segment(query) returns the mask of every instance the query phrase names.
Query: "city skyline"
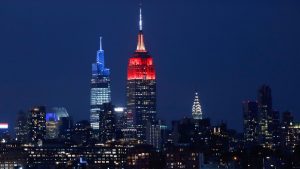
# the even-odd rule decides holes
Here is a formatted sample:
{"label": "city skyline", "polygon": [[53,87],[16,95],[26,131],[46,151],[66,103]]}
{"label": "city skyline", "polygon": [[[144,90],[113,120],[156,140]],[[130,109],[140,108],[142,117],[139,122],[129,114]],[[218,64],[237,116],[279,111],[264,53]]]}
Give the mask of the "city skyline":
{"label": "city skyline", "polygon": [[[267,50],[267,54],[259,50],[264,50],[258,46],[245,50],[257,56],[240,51],[246,46],[239,46],[238,50],[232,49],[227,54],[225,47],[220,49],[226,54],[219,56],[214,51],[212,55],[208,49],[215,49],[221,45],[225,45],[225,39],[229,38],[231,31],[227,30],[225,35],[215,35],[216,40],[221,39],[223,43],[214,41],[202,48],[197,45],[192,45],[190,50],[187,42],[192,39],[186,30],[175,30],[171,29],[175,24],[174,20],[170,20],[171,24],[163,24],[162,19],[153,20],[155,5],[150,3],[147,8],[147,2],[144,6],[145,28],[147,36],[146,43],[154,57],[158,74],[157,88],[159,93],[158,98],[158,114],[161,118],[170,121],[168,117],[170,113],[174,114],[174,120],[186,116],[191,117],[191,108],[193,101],[194,90],[198,90],[204,117],[209,117],[218,123],[222,120],[227,121],[229,126],[242,131],[242,100],[254,100],[258,87],[265,83],[269,84],[273,90],[274,108],[282,112],[290,109],[295,114],[295,119],[299,119],[299,108],[295,101],[300,92],[296,87],[299,82],[296,77],[300,68],[295,66],[300,62],[297,57],[300,52],[296,47],[300,43],[295,42],[294,46],[285,46],[278,40],[282,47],[282,55],[275,55],[273,60],[271,54],[278,49]],[[105,40],[105,44],[107,64],[112,71],[112,100],[114,104],[125,106],[125,91],[126,63],[135,45],[136,23],[137,5],[128,4],[123,10],[128,12],[126,24],[115,15],[116,23],[110,24],[106,18],[106,24],[96,25],[105,16],[97,15],[90,21],[84,17],[79,20],[96,26],[79,28],[70,33],[67,28],[62,30],[54,30],[53,35],[60,33],[58,37],[51,37],[51,28],[45,31],[50,31],[50,35],[41,36],[45,30],[40,32],[32,30],[29,35],[34,35],[28,38],[35,43],[40,41],[45,42],[45,46],[39,45],[43,49],[43,52],[31,45],[25,44],[23,39],[15,42],[17,46],[23,45],[29,48],[25,49],[27,67],[16,62],[26,61],[20,57],[12,50],[10,54],[6,48],[12,43],[7,37],[3,36],[7,43],[0,39],[0,44],[5,52],[0,54],[4,59],[1,71],[5,72],[5,63],[13,67],[11,78],[1,74],[4,82],[1,99],[0,112],[4,112],[0,116],[0,118],[14,125],[15,117],[6,117],[7,114],[17,113],[20,108],[26,111],[35,105],[58,106],[65,106],[70,114],[77,120],[82,119],[89,119],[89,91],[88,87],[90,71],[88,67],[93,61],[98,38],[101,34]],[[27,10],[31,8],[30,4],[21,9],[25,10],[25,20],[17,11],[15,16],[19,24],[25,21],[22,26],[31,28],[30,21],[26,17],[31,16],[33,26],[42,27],[39,19],[33,17]],[[101,31],[101,26],[105,25],[110,28],[117,24],[121,30],[123,24],[127,25],[125,29],[130,32],[122,37],[120,32],[114,31],[114,35],[108,30]],[[61,23],[62,20],[55,21],[56,17],[51,18],[53,13],[41,3],[40,5],[48,10],[43,13],[48,20],[40,21],[49,24]],[[19,32],[7,29],[14,24],[8,22],[7,27],[0,29],[2,35],[7,32],[17,36]],[[44,52],[49,52],[44,59],[49,63],[38,65],[39,57]],[[207,33],[211,35],[210,26],[205,26],[203,32],[195,35],[196,39]],[[178,42],[168,42],[168,35],[179,34]],[[205,16],[196,16],[201,18],[196,22],[181,20],[187,24],[196,24],[194,30]],[[248,54],[248,57],[240,58],[236,55],[230,58],[230,54],[235,52],[242,54]],[[23,70],[27,76],[15,78],[19,68]],[[66,17],[75,19],[70,25],[77,25],[77,20],[72,17],[72,11],[79,7],[70,9],[71,14]],[[263,25],[277,24],[278,32],[283,28],[279,26],[284,21],[280,21]],[[36,66],[38,70],[43,69],[46,77],[36,72],[34,68],[27,68]],[[87,39],[83,37],[87,28],[93,29]],[[73,46],[64,42],[70,43],[70,37],[74,34],[83,34],[75,36]],[[186,81],[178,80],[176,78],[190,72],[191,75],[185,76]],[[69,78],[56,74],[63,69]],[[216,4],[207,4],[203,8],[207,11]],[[5,11],[1,18],[10,17],[11,12]],[[233,79],[237,76],[241,81],[227,82],[228,78]],[[285,54],[289,54],[290,47],[293,52],[285,58],[281,57]],[[294,42],[293,38],[289,35],[288,44]],[[252,42],[246,41],[247,45],[257,43],[252,38]],[[269,19],[268,13],[256,13],[265,14],[263,19]],[[222,8],[228,17],[232,13]],[[54,60],[66,56],[60,63]],[[251,70],[251,64],[256,65],[253,74]],[[229,21],[236,19],[240,22],[239,17],[232,17]],[[178,4],[174,4],[173,8],[179,10]],[[202,55],[201,50],[207,51],[207,55]],[[84,49],[80,48],[84,43],[88,44]],[[167,6],[161,6],[158,11],[163,10]],[[184,8],[193,8],[190,3]],[[218,71],[213,71],[212,66],[216,66]],[[170,28],[170,32],[162,31],[166,28]],[[263,34],[265,30],[259,30],[259,35]],[[275,10],[273,12],[281,16],[279,11]],[[76,90],[80,90],[77,95],[72,92]],[[80,99],[74,99],[81,95],[85,96]],[[285,38],[285,36],[277,34],[279,38]],[[271,43],[271,38],[261,38],[267,40]],[[164,48],[164,40],[169,48]],[[78,83],[73,85],[67,90],[69,84]],[[222,13],[215,16],[218,20]],[[178,98],[172,98],[175,92]],[[192,12],[185,14],[192,17]],[[51,51],[52,47],[60,50]],[[231,119],[231,112],[236,118]],[[300,26],[295,24],[293,30]],[[122,44],[126,46],[117,50]],[[175,50],[188,49],[183,52]],[[207,41],[211,38],[203,36]],[[277,45],[272,43],[270,47],[274,47]],[[245,84],[243,80],[252,82]],[[179,12],[179,16],[186,18]],[[287,31],[280,31],[285,35]],[[65,55],[72,55],[77,57],[70,57]],[[297,38],[299,33],[294,32]],[[188,60],[182,59],[191,56]],[[10,4],[12,8],[17,6]],[[275,6],[279,10],[281,6]],[[91,11],[89,15],[95,15]],[[293,21],[287,21],[290,25]],[[61,42],[55,42],[58,38]],[[237,40],[231,43],[241,42]],[[179,70],[183,64],[183,70]],[[193,34],[198,31],[192,30]],[[248,16],[247,20],[253,18]],[[235,71],[242,69],[239,73]],[[278,71],[276,75],[272,72]],[[228,60],[222,57],[227,56]],[[121,40],[118,44],[116,40]],[[80,101],[82,105],[77,105]],[[293,99],[289,98],[294,95]]]}
{"label": "city skyline", "polygon": [[[0,55],[14,56],[9,62],[5,56],[0,64],[0,75],[3,81],[0,91],[0,109],[18,113],[0,114],[0,168],[15,169],[55,169],[87,169],[91,168],[140,169],[172,169],[176,168],[197,169],[212,169],[221,168],[242,169],[247,168],[251,169],[300,168],[300,126],[298,108],[300,50],[297,35],[300,40],[300,23],[296,22],[300,13],[291,3],[241,2],[182,2],[176,0],[171,3],[166,2],[145,4],[117,3],[92,2],[83,4],[75,1],[71,4],[67,3],[33,2],[23,3],[4,2],[5,8],[0,8],[0,18],[6,23],[0,30],[5,43],[0,39]],[[90,50],[95,46],[90,43],[95,37],[99,37],[96,56],[90,61]],[[135,24],[128,17],[135,13]],[[89,66],[89,73],[85,71],[87,62]],[[130,37],[135,29],[135,38]],[[15,35],[21,36],[14,42]],[[23,39],[27,42],[19,46]],[[13,110],[20,107],[24,110]]]}

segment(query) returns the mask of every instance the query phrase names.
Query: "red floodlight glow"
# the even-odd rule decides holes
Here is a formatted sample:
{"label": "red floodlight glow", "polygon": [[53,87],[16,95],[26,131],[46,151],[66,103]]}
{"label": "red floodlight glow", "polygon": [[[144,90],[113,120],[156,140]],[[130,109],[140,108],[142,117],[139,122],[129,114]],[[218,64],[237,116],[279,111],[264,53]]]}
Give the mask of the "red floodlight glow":
{"label": "red floodlight glow", "polygon": [[156,78],[155,70],[154,68],[153,61],[152,57],[148,58],[147,58],[134,57],[129,59],[128,70],[127,80],[141,79],[148,80],[155,80]]}

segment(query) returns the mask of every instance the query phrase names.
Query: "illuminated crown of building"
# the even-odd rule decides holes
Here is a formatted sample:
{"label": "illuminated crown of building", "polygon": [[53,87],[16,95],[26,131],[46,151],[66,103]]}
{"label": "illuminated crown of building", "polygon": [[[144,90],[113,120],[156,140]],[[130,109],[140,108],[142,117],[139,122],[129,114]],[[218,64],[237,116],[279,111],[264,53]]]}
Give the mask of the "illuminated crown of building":
{"label": "illuminated crown of building", "polygon": [[136,52],[147,52],[145,46],[144,42],[144,38],[142,30],[143,29],[142,14],[142,9],[140,8],[139,23],[139,28],[138,41],[137,45]]}
{"label": "illuminated crown of building", "polygon": [[154,80],[156,79],[156,75],[153,62],[153,59],[149,54],[145,47],[144,40],[143,30],[142,11],[141,7],[140,6],[139,15],[139,30],[137,42],[137,47],[133,55],[129,60],[128,67],[127,80],[138,80],[136,79],[142,80],[140,79],[149,80]]}
{"label": "illuminated crown of building", "polygon": [[204,118],[202,116],[202,111],[201,106],[199,100],[198,94],[196,91],[195,96],[192,108],[192,115],[194,119],[200,119]]}

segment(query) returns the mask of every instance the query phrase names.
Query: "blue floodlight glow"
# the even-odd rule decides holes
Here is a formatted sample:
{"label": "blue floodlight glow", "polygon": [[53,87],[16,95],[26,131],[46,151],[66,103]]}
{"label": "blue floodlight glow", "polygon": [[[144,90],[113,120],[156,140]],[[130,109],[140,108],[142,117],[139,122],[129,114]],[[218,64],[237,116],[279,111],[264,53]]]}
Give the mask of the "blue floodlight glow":
{"label": "blue floodlight glow", "polygon": [[56,113],[51,112],[47,112],[49,113],[46,113],[46,122],[51,121],[56,121],[54,122],[58,121],[58,116],[57,118]]}

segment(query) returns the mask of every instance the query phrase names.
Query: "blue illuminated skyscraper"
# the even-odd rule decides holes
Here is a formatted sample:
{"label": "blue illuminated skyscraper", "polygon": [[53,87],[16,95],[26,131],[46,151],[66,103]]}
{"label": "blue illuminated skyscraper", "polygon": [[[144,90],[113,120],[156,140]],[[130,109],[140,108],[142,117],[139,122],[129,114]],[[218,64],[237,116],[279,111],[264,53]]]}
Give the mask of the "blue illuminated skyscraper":
{"label": "blue illuminated skyscraper", "polygon": [[97,53],[96,63],[92,64],[92,69],[91,90],[91,96],[90,101],[91,105],[90,114],[90,120],[91,126],[96,137],[99,135],[99,119],[101,110],[103,109],[102,106],[103,103],[109,103],[111,100],[110,76],[110,70],[107,68],[105,68],[104,59],[104,51],[102,48],[102,37],[100,37],[100,47]]}

